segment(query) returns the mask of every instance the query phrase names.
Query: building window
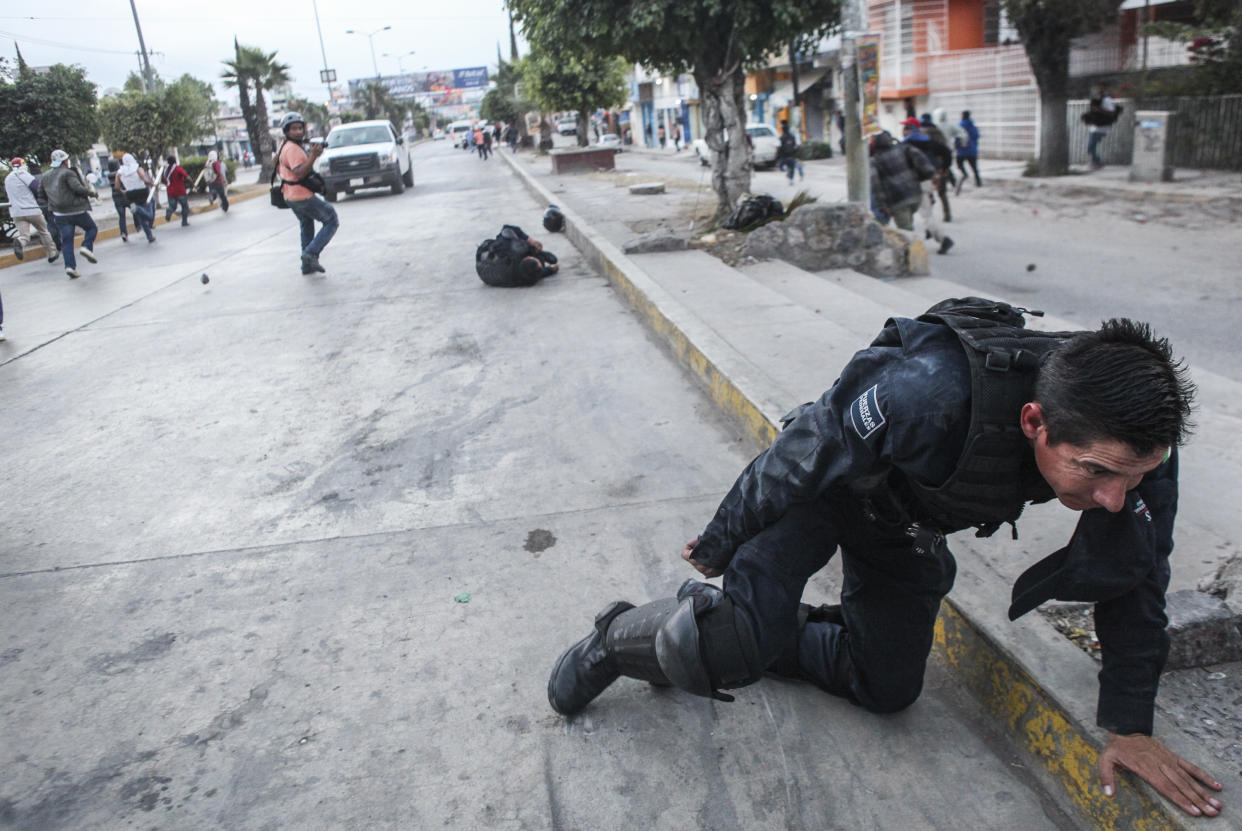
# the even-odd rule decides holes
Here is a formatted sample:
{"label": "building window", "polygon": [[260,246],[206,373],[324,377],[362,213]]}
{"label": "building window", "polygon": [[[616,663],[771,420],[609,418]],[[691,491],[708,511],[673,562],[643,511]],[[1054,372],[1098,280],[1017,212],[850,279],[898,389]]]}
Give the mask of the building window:
{"label": "building window", "polygon": [[1016,28],[1008,19],[1001,0],[987,0],[984,9],[984,43],[989,46],[1004,45],[1020,42],[1020,37]]}

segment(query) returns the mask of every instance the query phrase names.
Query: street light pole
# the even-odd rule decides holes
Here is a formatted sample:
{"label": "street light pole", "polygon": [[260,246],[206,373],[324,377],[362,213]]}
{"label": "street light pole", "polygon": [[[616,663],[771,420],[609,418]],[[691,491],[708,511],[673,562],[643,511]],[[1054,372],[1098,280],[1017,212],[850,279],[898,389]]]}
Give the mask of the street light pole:
{"label": "street light pole", "polygon": [[373,62],[373,68],[375,75],[377,81],[381,80],[381,76],[379,72],[374,48],[373,37],[380,32],[392,29],[391,25],[386,25],[370,33],[364,33],[352,29],[346,30],[346,33],[355,34],[365,34],[369,41],[371,54]]}
{"label": "street light pole", "polygon": [[395,55],[388,53],[382,53],[382,56],[394,58],[398,61],[399,71],[404,76],[403,58],[416,54],[415,50],[411,50],[403,55]]}

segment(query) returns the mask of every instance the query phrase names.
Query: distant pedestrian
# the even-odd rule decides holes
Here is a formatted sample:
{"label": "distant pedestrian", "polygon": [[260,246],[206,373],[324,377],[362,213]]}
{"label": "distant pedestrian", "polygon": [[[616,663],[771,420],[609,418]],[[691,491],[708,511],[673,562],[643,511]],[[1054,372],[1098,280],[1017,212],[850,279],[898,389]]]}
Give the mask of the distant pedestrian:
{"label": "distant pedestrian", "polygon": [[30,157],[26,165],[32,175],[31,188],[36,194],[36,200],[39,206],[56,249],[56,257],[49,255],[49,262],[53,262],[60,256],[61,246],[59,226],[50,209],[45,192],[40,187],[43,174],[37,157]]}
{"label": "distant pedestrian", "polygon": [[169,155],[167,159],[167,166],[163,175],[163,181],[166,187],[167,200],[165,222],[169,222],[180,206],[181,222],[182,227],[189,225],[188,219],[189,213],[187,189],[186,184],[189,176],[183,167],[178,164],[175,156]]}
{"label": "distant pedestrian", "polygon": [[932,141],[930,137],[922,131],[922,125],[918,118],[908,118],[903,124],[904,143],[909,144],[920,150],[934,167],[936,174],[933,179],[922,184],[926,195],[925,204],[920,207],[920,213],[934,212],[935,195],[943,190],[944,178],[944,170],[951,164],[952,154],[948,148]]}
{"label": "distant pedestrian", "polygon": [[927,233],[941,243],[938,253],[945,254],[954,244],[952,239],[942,233],[931,202],[932,187],[931,182],[936,176],[936,168],[924,153],[911,143],[898,143],[885,131],[876,136],[872,142],[871,185],[877,208],[891,217],[898,228],[907,231],[914,231],[913,216],[916,208],[923,217]]}
{"label": "distant pedestrian", "polygon": [[122,158],[120,169],[115,176],[113,185],[123,191],[133,212],[136,226],[143,231],[149,243],[155,243],[155,236],[153,232],[154,208],[149,203],[154,182],[150,174],[142,167],[132,153],[125,153]]}
{"label": "distant pedestrian", "polygon": [[980,132],[973,121],[969,110],[964,110],[959,125],[964,135],[958,137],[956,145],[957,166],[961,174],[957,187],[958,193],[968,177],[964,164],[969,164],[974,174],[977,188],[982,186],[977,163]]}
{"label": "distant pedestrian", "polygon": [[675,124],[673,130],[673,140],[675,148],[675,153],[680,151],[682,136],[681,130],[679,124]]}
{"label": "distant pedestrian", "polygon": [[658,129],[658,135],[659,145],[661,149],[666,149],[666,133],[665,128],[662,124]]}
{"label": "distant pedestrian", "polygon": [[207,161],[203,171],[203,178],[210,194],[209,201],[212,205],[219,198],[223,212],[227,213],[229,209],[229,202],[227,196],[227,183],[228,173],[226,164],[219,160],[217,151],[213,150],[208,153]]}
{"label": "distant pedestrian", "polygon": [[490,126],[489,129],[483,133],[483,144],[482,155],[485,160],[491,155],[493,146],[493,136]]}
{"label": "distant pedestrian", "polygon": [[[309,154],[303,147],[307,126],[299,113],[287,113],[282,120],[281,125],[286,139],[278,152],[278,174],[282,181],[282,193],[287,203],[299,221],[301,236],[301,268],[303,274],[327,271],[319,262],[319,255],[338,230],[339,221],[334,208],[302,183],[313,173],[313,164],[323,153],[324,143],[316,142],[311,144]],[[322,224],[317,234],[313,225],[317,221]]]}
{"label": "distant pedestrian", "polygon": [[781,120],[781,134],[777,153],[778,165],[779,169],[787,174],[789,183],[792,184],[794,180],[795,169],[797,165],[797,141],[791,132],[788,120]]}
{"label": "distant pedestrian", "polygon": [[107,173],[107,178],[111,186],[111,198],[118,217],[118,225],[122,241],[128,243],[128,225],[127,221],[128,211],[128,202],[124,192],[116,183],[116,178],[120,168],[120,161],[114,158],[108,160]]}
{"label": "distant pedestrian", "polygon": [[11,170],[5,180],[5,191],[9,205],[9,213],[16,226],[16,236],[12,241],[13,252],[18,260],[24,260],[24,248],[30,244],[30,232],[33,227],[38,236],[49,262],[54,262],[57,257],[57,250],[38,202],[36,193],[37,183],[32,190],[33,175],[26,169],[24,160],[20,157],[10,160]]}
{"label": "distant pedestrian", "polygon": [[[243,164],[246,169],[249,169],[252,165],[252,157],[250,151],[244,151],[242,157]],[[209,157],[211,155],[209,152]]]}
{"label": "distant pedestrian", "polygon": [[834,119],[840,135],[839,141],[840,153],[844,156],[846,152],[846,126],[844,116],[841,109],[837,109],[835,113]]}
{"label": "distant pedestrian", "polygon": [[936,164],[943,164],[936,181],[936,189],[940,199],[945,222],[951,222],[951,216],[950,205],[947,194],[949,185],[956,185],[956,180],[952,171],[953,153],[951,144],[945,135],[934,122],[931,113],[924,113],[921,119],[921,130],[935,146]]}
{"label": "distant pedestrian", "polygon": [[51,169],[41,178],[40,189],[45,195],[58,224],[67,276],[74,280],[80,276],[76,268],[74,241],[76,227],[84,230],[84,239],[80,253],[88,262],[97,263],[97,257],[92,248],[99,229],[90,214],[90,197],[96,195],[95,191],[78,170],[70,166],[68,153],[61,149],[55,149],[51,157]]}
{"label": "distant pedestrian", "polygon": [[1099,146],[1108,136],[1121,111],[1111,96],[1109,88],[1105,86],[1100,88],[1097,96],[1090,99],[1088,112],[1083,115],[1082,119],[1088,126],[1088,144],[1087,149],[1091,170],[1099,170],[1103,165],[1099,152]]}

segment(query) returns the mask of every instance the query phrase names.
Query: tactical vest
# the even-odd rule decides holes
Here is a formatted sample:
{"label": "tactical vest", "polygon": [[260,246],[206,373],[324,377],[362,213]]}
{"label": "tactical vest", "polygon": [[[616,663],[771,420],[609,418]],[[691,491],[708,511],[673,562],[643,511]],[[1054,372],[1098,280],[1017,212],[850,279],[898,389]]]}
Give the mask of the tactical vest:
{"label": "tactical vest", "polygon": [[1032,400],[1037,371],[1045,355],[1076,333],[1031,331],[1025,328],[1024,313],[1043,315],[996,301],[970,297],[939,302],[917,320],[945,325],[956,333],[966,352],[971,373],[971,418],[963,451],[947,481],[935,488],[907,479],[904,487],[918,506],[920,514],[939,530],[946,533],[974,526],[979,537],[991,536],[1002,523],[1014,524],[1029,499],[1023,473],[1030,454],[1029,441],[1020,427],[1019,417],[1022,406]]}

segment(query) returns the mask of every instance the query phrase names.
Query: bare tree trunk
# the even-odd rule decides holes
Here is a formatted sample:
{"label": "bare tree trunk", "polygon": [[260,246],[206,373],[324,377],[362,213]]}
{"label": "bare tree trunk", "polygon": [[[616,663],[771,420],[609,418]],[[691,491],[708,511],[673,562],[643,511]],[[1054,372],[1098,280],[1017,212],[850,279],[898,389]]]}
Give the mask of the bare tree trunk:
{"label": "bare tree trunk", "polygon": [[590,143],[590,121],[587,109],[579,109],[577,113],[577,126],[576,133],[577,143],[579,147],[587,147]]}
{"label": "bare tree trunk", "polygon": [[544,154],[551,150],[553,146],[552,131],[551,123],[547,117],[542,112],[540,118],[539,133],[540,137],[538,147],[539,153]]}
{"label": "bare tree trunk", "polygon": [[[740,198],[750,190],[752,155],[745,131],[744,70],[738,65],[714,71],[695,69],[695,76],[705,114],[705,141],[712,152],[712,183],[717,199],[715,219],[718,223],[726,220],[736,206]],[[701,67],[707,64],[701,60],[696,66]]]}
{"label": "bare tree trunk", "polygon": [[[246,124],[248,134],[250,138],[251,150],[256,159],[258,158],[258,137],[264,134],[260,129],[260,123],[255,107],[251,101],[250,96],[249,83],[246,79],[238,78],[239,102]],[[267,171],[266,177],[260,180],[266,182],[270,179],[271,171]]]}
{"label": "bare tree trunk", "polygon": [[261,134],[257,136],[251,135],[251,142],[255,150],[256,161],[261,165],[261,181],[268,181],[272,175],[274,168],[273,150],[266,101],[262,87],[256,82],[255,96],[256,100],[255,105],[256,119],[259,123]]}
{"label": "bare tree trunk", "polygon": [[1064,175],[1068,170],[1068,129],[1066,117],[1066,105],[1069,71],[1069,53],[1072,39],[1078,31],[1065,25],[1065,21],[1047,12],[1029,9],[1023,19],[1015,16],[1014,20],[1023,36],[1025,50],[1038,85],[1041,99],[1041,121],[1037,167],[1040,176]]}

